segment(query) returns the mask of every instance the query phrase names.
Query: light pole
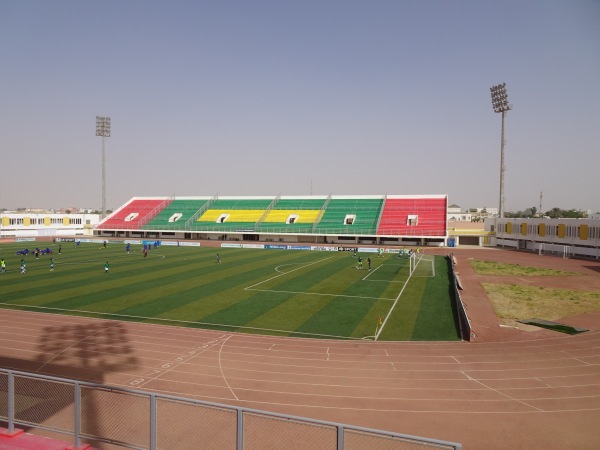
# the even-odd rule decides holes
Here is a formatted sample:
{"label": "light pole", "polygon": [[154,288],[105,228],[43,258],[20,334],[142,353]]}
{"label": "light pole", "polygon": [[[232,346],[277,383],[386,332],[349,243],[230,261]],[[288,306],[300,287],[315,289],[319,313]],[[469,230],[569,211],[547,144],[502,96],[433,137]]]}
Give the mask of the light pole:
{"label": "light pole", "polygon": [[506,83],[501,83],[490,88],[494,112],[498,113],[502,112],[501,139],[500,177],[500,187],[499,210],[499,217],[504,219],[504,174],[505,170],[504,157],[504,147],[505,141],[504,137],[505,119],[505,113],[512,109],[512,105],[509,104],[506,89]]}
{"label": "light pole", "polygon": [[105,138],[110,137],[110,133],[111,121],[110,117],[96,116],[96,136],[102,136],[102,203],[101,218],[104,219],[106,212],[106,196],[105,163]]}

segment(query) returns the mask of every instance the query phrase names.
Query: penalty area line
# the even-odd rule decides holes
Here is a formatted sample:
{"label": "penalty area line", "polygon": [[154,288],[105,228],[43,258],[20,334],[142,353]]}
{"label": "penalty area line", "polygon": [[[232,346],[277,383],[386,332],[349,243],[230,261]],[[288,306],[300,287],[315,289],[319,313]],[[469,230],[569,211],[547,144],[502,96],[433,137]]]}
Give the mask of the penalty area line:
{"label": "penalty area line", "polygon": [[409,274],[409,276],[399,293],[387,314],[380,327],[375,337],[375,341],[377,341],[388,320],[390,317],[403,292],[411,278],[412,274]]}
{"label": "penalty area line", "polygon": [[360,296],[339,294],[321,293],[314,292],[296,291],[279,290],[261,289],[252,289],[249,287],[244,289],[245,290],[260,292],[269,292],[290,294],[301,295],[329,296],[334,297],[351,298],[355,298],[369,300],[383,300],[394,301],[396,298],[374,297]]}

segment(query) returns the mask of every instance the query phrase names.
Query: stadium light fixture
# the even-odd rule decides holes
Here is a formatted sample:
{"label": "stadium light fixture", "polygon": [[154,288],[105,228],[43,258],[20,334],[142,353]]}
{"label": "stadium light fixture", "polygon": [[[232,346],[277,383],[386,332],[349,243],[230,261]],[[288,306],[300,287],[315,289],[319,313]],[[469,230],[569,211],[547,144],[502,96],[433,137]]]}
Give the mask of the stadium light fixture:
{"label": "stadium light fixture", "polygon": [[505,138],[504,140],[505,120],[505,113],[513,108],[508,102],[508,98],[506,88],[506,83],[502,83],[491,87],[490,89],[492,101],[492,105],[495,113],[502,113],[501,138],[500,172],[500,187],[499,210],[499,217],[504,218],[504,177],[505,173],[504,152]]}
{"label": "stadium light fixture", "polygon": [[110,137],[111,133],[111,118],[106,116],[96,116],[96,136],[102,136],[102,203],[101,218],[104,219],[106,212],[106,180],[105,173],[106,175],[105,166],[105,138]]}

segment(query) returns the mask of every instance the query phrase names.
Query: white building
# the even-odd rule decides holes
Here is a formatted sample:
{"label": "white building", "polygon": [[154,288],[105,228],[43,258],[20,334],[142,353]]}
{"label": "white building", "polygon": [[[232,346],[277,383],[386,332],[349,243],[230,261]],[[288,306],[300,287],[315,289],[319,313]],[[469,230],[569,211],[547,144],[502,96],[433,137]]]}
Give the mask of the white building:
{"label": "white building", "polygon": [[492,240],[492,245],[514,248],[522,250],[528,250],[540,253],[549,253],[561,255],[565,257],[574,256],[600,258],[600,219],[555,219],[533,218],[525,219],[507,218],[485,219],[485,230],[496,234]]}
{"label": "white building", "polygon": [[2,212],[0,215],[0,237],[25,237],[48,236],[74,236],[76,235],[89,236],[93,235],[93,227],[100,222],[100,214],[78,214],[35,212],[14,212],[6,213]]}
{"label": "white building", "polygon": [[470,212],[464,211],[459,205],[453,204],[447,208],[447,220],[450,222],[460,221],[461,222],[469,222],[472,220],[472,216]]}

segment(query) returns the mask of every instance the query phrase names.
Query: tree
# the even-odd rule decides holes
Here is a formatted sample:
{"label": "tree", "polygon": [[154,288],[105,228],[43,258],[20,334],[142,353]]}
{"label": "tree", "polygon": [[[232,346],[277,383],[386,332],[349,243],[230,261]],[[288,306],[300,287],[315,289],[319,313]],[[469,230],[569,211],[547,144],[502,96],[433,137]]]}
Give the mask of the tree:
{"label": "tree", "polygon": [[561,209],[556,207],[555,207],[548,211],[547,211],[545,215],[551,218],[555,219],[557,218],[561,218]]}
{"label": "tree", "polygon": [[544,215],[554,219],[557,218],[586,218],[587,214],[580,210],[572,209],[567,210],[563,210],[557,207],[555,207],[545,213]]}

